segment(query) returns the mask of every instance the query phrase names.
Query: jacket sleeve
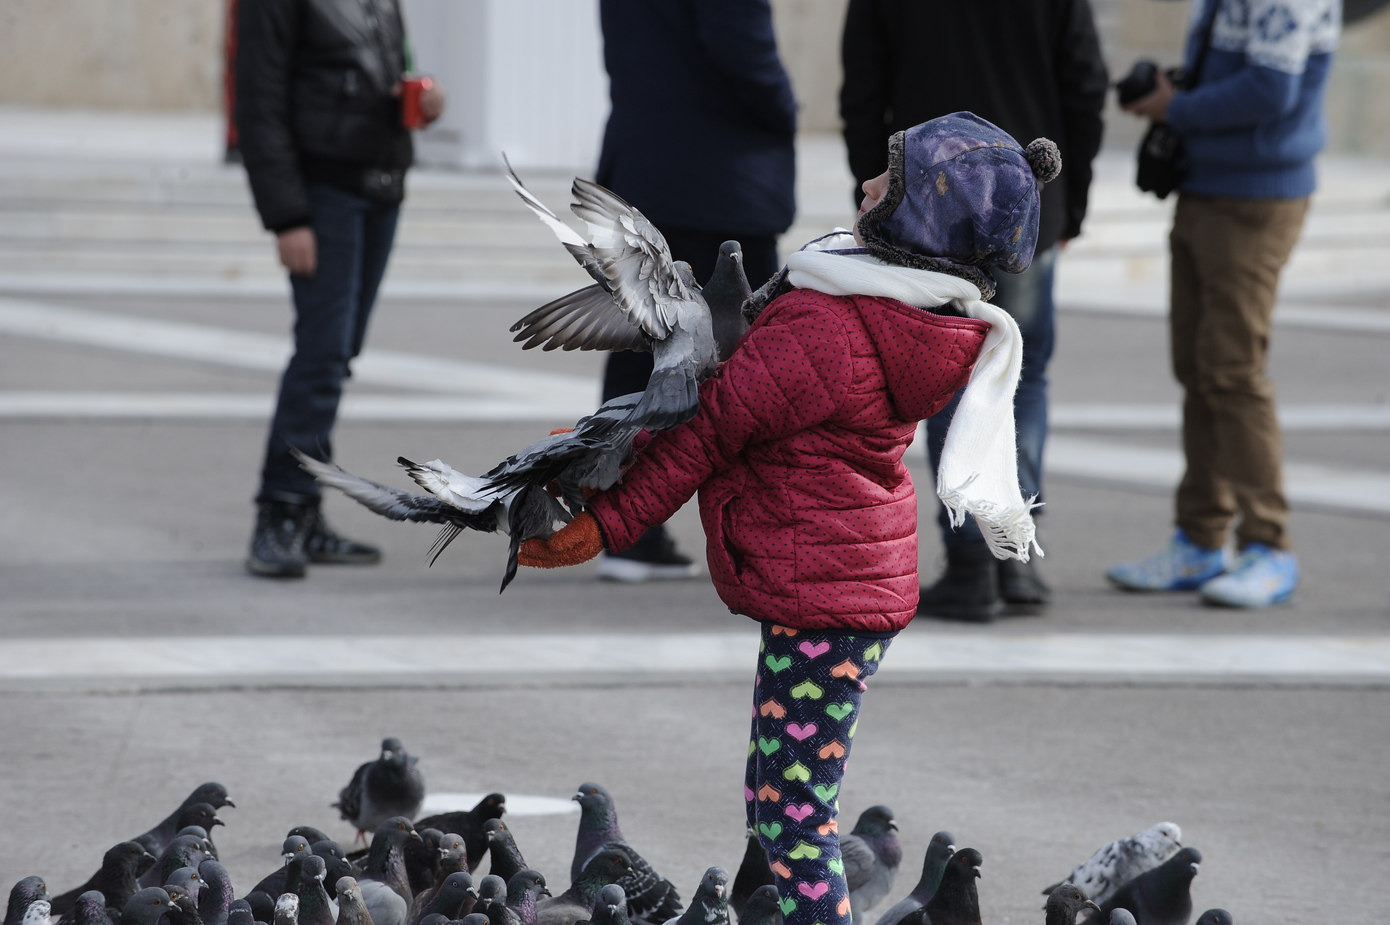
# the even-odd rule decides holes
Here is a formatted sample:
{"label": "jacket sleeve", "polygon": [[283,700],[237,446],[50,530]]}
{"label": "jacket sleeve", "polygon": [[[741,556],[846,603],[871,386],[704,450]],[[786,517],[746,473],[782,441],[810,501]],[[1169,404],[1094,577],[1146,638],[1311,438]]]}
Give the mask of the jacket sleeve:
{"label": "jacket sleeve", "polygon": [[689,6],[695,15],[698,40],[711,57],[716,67],[727,79],[729,87],[755,126],[777,136],[790,137],[796,132],[796,104],[791,83],[778,54],[769,0],[697,0]]}
{"label": "jacket sleeve", "polygon": [[1066,216],[1061,235],[1065,240],[1079,236],[1088,205],[1089,190],[1093,177],[1092,163],[1100,148],[1103,131],[1102,113],[1109,83],[1089,0],[1070,0],[1065,6],[1065,17],[1055,58],[1064,136],[1060,141],[1063,158],[1063,180],[1066,193]]}
{"label": "jacket sleeve", "polygon": [[843,77],[839,103],[850,168],[856,184],[853,194],[856,205],[862,200],[861,184],[886,170],[893,63],[893,52],[877,0],[849,0],[841,45]]}
{"label": "jacket sleeve", "polygon": [[590,500],[589,509],[601,526],[607,549],[619,552],[631,546],[650,527],[667,521],[706,481],[731,467],[751,445],[782,438],[828,420],[842,404],[853,373],[848,338],[841,319],[827,308],[801,301],[794,292],[784,297],[774,317],[754,327],[718,374],[701,385],[699,410],[691,421],[653,438],[616,487]]}
{"label": "jacket sleeve", "polygon": [[310,224],[310,207],[290,124],[289,83],[291,59],[299,40],[300,15],[295,0],[239,0],[236,81],[236,119],[241,151],[255,203],[265,229],[276,232]]}

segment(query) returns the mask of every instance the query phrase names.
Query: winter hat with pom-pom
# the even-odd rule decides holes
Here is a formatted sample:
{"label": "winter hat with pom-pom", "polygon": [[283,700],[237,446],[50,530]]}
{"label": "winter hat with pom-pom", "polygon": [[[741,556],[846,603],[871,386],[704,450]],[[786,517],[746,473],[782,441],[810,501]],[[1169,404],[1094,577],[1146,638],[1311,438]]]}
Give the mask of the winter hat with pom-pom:
{"label": "winter hat with pom-pom", "polygon": [[1031,264],[1038,236],[1041,186],[1060,174],[1061,157],[1055,143],[1041,137],[1023,148],[1007,133],[971,112],[957,112],[894,134],[889,141],[889,189],[883,200],[859,220],[859,231],[870,253],[887,263],[953,274],[978,285],[987,300],[996,288],[988,271],[995,268],[1011,273],[1023,272]]}

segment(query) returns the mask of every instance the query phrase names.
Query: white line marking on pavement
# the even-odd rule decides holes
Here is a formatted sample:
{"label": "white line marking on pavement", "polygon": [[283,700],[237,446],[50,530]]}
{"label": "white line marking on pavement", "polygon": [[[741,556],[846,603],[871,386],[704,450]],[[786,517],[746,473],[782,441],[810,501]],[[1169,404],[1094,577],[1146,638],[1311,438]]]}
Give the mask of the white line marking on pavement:
{"label": "white line marking on pavement", "polygon": [[[1181,410],[1178,405],[1160,404],[1081,404],[1057,403],[1049,408],[1049,425],[1060,428],[1138,430],[1175,430],[1181,425]],[[1390,430],[1390,404],[1302,404],[1278,406],[1280,427],[1287,431],[1373,431]]]}
{"label": "white line marking on pavement", "polygon": [[[96,419],[267,420],[273,412],[274,396],[245,393],[159,393],[0,391],[0,419]],[[553,421],[588,413],[592,407],[540,401],[536,399],[457,395],[348,395],[343,396],[338,415],[339,419],[385,422],[412,422]]]}
{"label": "white line marking on pavement", "polygon": [[[293,682],[329,678],[370,680],[376,678],[430,679],[591,674],[657,677],[696,674],[737,675],[753,671],[758,643],[754,632],[731,633],[534,635],[346,636],[304,636],[9,639],[0,642],[0,681],[147,678],[199,683],[234,683],[255,678]],[[894,642],[884,664],[882,677],[928,675],[1054,676],[1078,681],[1112,675],[1139,679],[1175,676],[1220,680],[1242,678],[1390,678],[1390,636],[1317,636],[1063,633],[1026,635],[907,633]]]}
{"label": "white line marking on pavement", "polygon": [[[133,317],[104,312],[59,307],[11,299],[0,299],[0,333],[246,368],[278,372],[283,369],[291,353],[290,338],[246,331]],[[367,350],[351,364],[354,380],[369,384],[415,389],[435,393],[475,393],[539,399],[553,404],[556,414],[589,413],[596,405],[597,382],[578,377],[382,350]]]}
{"label": "white line marking on pavement", "polygon": [[[282,276],[241,275],[236,277],[171,275],[59,274],[0,271],[0,292],[58,296],[71,295],[178,296],[189,297],[285,297],[289,291],[288,281]],[[582,284],[582,276],[573,287],[562,283],[501,280],[402,278],[388,275],[382,284],[381,297],[393,300],[438,301],[500,301],[542,304],[560,296]]]}
{"label": "white line marking on pavement", "polygon": [[[1333,305],[1321,306],[1281,304],[1277,305],[1273,318],[1275,325],[1326,331],[1390,334],[1390,311]],[[1083,313],[1138,317],[1167,318],[1168,306],[1158,302],[1076,295],[1061,297],[1058,302],[1058,310]]]}
{"label": "white line marking on pavement", "polygon": [[[1046,446],[1044,472],[1168,488],[1176,487],[1186,464],[1180,451],[1118,444],[1064,436],[1051,436]],[[1283,469],[1286,493],[1291,501],[1366,512],[1390,513],[1390,474],[1314,464],[1286,462]]]}
{"label": "white line marking on pavement", "polygon": [[[506,810],[509,817],[571,814],[580,812],[579,804],[574,800],[551,797],[510,794],[506,794]],[[421,817],[445,813],[472,810],[487,794],[479,793],[448,793],[428,792],[417,816]]]}

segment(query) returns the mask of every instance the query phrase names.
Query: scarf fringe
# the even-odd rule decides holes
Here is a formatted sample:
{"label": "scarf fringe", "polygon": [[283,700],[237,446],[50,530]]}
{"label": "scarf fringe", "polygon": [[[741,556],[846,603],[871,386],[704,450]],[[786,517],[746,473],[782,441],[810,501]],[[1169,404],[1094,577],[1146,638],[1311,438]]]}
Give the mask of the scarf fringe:
{"label": "scarf fringe", "polygon": [[972,476],[955,488],[949,488],[938,482],[937,493],[947,512],[951,527],[956,530],[963,525],[967,514],[974,518],[991,553],[998,559],[1013,558],[1026,563],[1030,558],[1030,549],[1040,557],[1046,556],[1036,539],[1036,527],[1031,512],[1042,504],[1036,502],[1036,496],[1031,496],[1020,505],[1004,508],[997,504],[970,497],[965,492],[978,476]]}

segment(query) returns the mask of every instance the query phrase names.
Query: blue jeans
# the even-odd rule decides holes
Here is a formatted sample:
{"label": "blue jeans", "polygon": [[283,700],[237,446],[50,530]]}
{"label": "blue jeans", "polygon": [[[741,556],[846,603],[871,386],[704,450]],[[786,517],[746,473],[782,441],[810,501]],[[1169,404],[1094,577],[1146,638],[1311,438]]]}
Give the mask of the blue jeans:
{"label": "blue jeans", "polygon": [[393,243],[400,207],[380,205],[327,184],[310,184],[308,191],[317,249],[317,270],[313,278],[290,274],[296,317],[294,329],[295,351],[283,375],[269,435],[258,501],[316,502],[321,492],[313,477],[303,471],[290,453],[291,446],[317,459],[331,459],[331,438],[344,378],[350,375],[349,362],[361,352],[368,321]]}
{"label": "blue jeans", "polygon": [[[1048,428],[1047,369],[1055,343],[1055,310],[1053,287],[1058,246],[1054,246],[1037,254],[1028,270],[1016,275],[997,273],[998,286],[994,304],[1008,312],[1018,322],[1023,342],[1022,370],[1014,401],[1015,409],[1018,472],[1021,492],[1025,499],[1033,495],[1042,500],[1042,456]],[[942,411],[927,421],[927,445],[929,464],[935,477],[946,434],[960,397],[959,392]],[[984,545],[984,539],[972,517],[967,517],[961,528],[953,530],[944,506],[939,508],[938,519],[944,543],[948,546]]]}

